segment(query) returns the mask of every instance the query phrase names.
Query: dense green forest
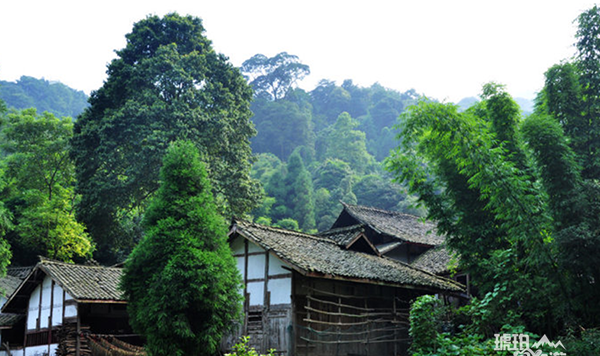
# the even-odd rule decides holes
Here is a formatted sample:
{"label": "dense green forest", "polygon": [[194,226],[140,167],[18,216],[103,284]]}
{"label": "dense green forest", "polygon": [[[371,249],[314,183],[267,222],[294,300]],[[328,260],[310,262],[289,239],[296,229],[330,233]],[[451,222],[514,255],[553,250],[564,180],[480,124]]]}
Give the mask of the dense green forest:
{"label": "dense green forest", "polygon": [[415,212],[400,186],[391,182],[391,177],[382,168],[381,162],[395,145],[397,119],[406,107],[416,103],[422,97],[412,90],[402,93],[375,84],[367,88],[354,85],[350,79],[340,85],[324,79],[309,93],[292,85],[309,71],[309,67],[301,63],[298,57],[285,53],[281,53],[271,59],[259,54],[244,63],[242,70],[255,90],[255,97],[251,107],[257,134],[252,140],[252,148],[257,157],[252,170],[252,176],[260,181],[264,190],[265,198],[260,207],[252,212],[256,220],[262,223],[308,231],[328,229],[341,210],[340,201],[378,207],[383,209]]}
{"label": "dense green forest", "polygon": [[21,109],[36,108],[39,113],[48,112],[53,114],[58,117],[69,117],[76,118],[88,105],[88,96],[82,91],[78,91],[58,82],[52,82],[42,79],[38,79],[27,76],[23,76],[15,82],[0,81],[0,99],[4,101],[9,108]]}

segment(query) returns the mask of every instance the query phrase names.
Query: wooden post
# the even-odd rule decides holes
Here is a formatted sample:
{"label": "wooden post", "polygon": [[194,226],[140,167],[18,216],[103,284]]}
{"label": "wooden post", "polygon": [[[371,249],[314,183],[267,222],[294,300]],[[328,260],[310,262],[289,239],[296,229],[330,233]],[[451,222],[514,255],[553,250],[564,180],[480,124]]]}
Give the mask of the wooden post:
{"label": "wooden post", "polygon": [[[398,331],[398,330],[395,326],[394,330],[394,356],[396,356],[398,353],[397,346],[397,341],[395,341],[399,338]],[[393,321],[397,321],[397,311],[396,296],[397,290],[394,294],[393,299],[393,312],[394,314]]]}
{"label": "wooden post", "polygon": [[264,282],[263,289],[263,316],[262,320],[263,324],[263,352],[266,353],[270,347],[269,328],[269,312],[270,298],[268,288],[268,276],[269,272],[268,268],[269,266],[269,252],[265,250]]}
{"label": "wooden post", "polygon": [[[369,355],[369,348],[370,328],[370,323],[369,316],[367,316],[367,320],[366,327],[367,328],[366,339],[365,347],[366,355]],[[367,311],[368,309],[368,291],[367,289],[367,294],[364,300],[364,307]]]}
{"label": "wooden post", "polygon": [[[307,298],[307,303],[308,309],[306,309],[307,313],[307,336],[306,341],[305,354],[306,356],[308,355],[309,347],[310,331],[309,331],[311,326],[310,322],[311,318],[310,309],[311,305],[310,304],[310,298]],[[311,295],[311,290],[309,287],[307,294],[308,297],[312,296]]]}
{"label": "wooden post", "polygon": [[81,334],[80,336],[81,330],[81,315],[80,304],[78,303],[76,304],[77,314],[77,318],[76,331],[77,335],[76,342],[76,352],[75,356],[80,356],[80,351],[81,345],[80,347],[81,340],[80,342]]}
{"label": "wooden post", "polygon": [[248,324],[249,302],[249,295],[247,290],[248,278],[248,240],[244,238],[244,277],[243,275],[244,283],[244,305],[243,303],[244,308],[243,313],[244,311],[244,320],[242,330],[242,335],[247,335],[248,331]]}
{"label": "wooden post", "polygon": [[50,308],[50,310],[48,320],[48,326],[49,330],[48,335],[48,355],[52,354],[51,353],[51,349],[50,351],[52,340],[52,322],[53,316],[54,296],[54,289],[55,283],[53,279],[51,282]]}

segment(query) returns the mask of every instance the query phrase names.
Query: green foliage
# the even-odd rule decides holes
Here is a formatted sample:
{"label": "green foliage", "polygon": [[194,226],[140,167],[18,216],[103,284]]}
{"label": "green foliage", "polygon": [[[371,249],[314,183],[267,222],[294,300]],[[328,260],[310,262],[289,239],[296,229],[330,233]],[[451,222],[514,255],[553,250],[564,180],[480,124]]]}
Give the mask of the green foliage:
{"label": "green foliage", "polygon": [[241,69],[243,73],[247,74],[250,84],[254,88],[256,97],[272,100],[277,100],[282,99],[296,82],[302,79],[310,73],[309,66],[302,64],[297,56],[289,54],[285,52],[282,52],[273,57],[269,58],[262,54],[258,54],[243,62]]}
{"label": "green foliage", "polygon": [[258,132],[257,136],[252,141],[252,146],[253,152],[260,153],[270,152],[274,154],[282,160],[286,160],[293,151],[299,146],[314,147],[315,139],[312,124],[312,114],[310,107],[286,100],[272,101],[260,98],[258,98],[252,104],[251,108],[254,114],[253,121]]}
{"label": "green foliage", "polygon": [[74,191],[75,178],[73,162],[69,157],[69,141],[72,136],[73,124],[69,118],[58,119],[48,112],[38,115],[35,109],[29,109],[19,112],[15,111],[8,114],[7,121],[2,132],[4,137],[2,148],[5,155],[2,161],[5,171],[4,203],[10,210],[14,225],[7,237],[12,246],[19,252],[17,263],[34,263],[39,255],[63,261],[70,261],[90,257],[94,247],[83,225],[76,221],[74,214],[74,204],[79,198]]}
{"label": "green foliage", "polygon": [[289,230],[297,231],[301,231],[298,223],[296,220],[289,218],[283,218],[285,219],[278,220],[273,226]]}
{"label": "green foliage", "polygon": [[242,336],[240,342],[236,343],[233,347],[233,352],[231,353],[225,354],[225,356],[275,356],[275,349],[270,349],[267,355],[261,355],[253,348],[248,345],[250,337],[248,336]]}
{"label": "green foliage", "polygon": [[159,184],[159,171],[164,153],[170,142],[182,139],[191,140],[205,156],[218,209],[228,214],[242,215],[258,205],[260,190],[257,183],[249,177],[252,158],[248,139],[256,133],[250,119],[249,103],[252,97],[252,91],[238,70],[228,63],[226,57],[216,53],[203,33],[204,29],[199,18],[169,14],[163,17],[150,16],[134,25],[132,32],[126,36],[128,44],[108,66],[108,77],[104,85],[90,97],[90,106],[76,121],[72,153],[77,169],[77,191],[83,196],[78,208],[79,217],[85,222],[99,249],[96,259],[107,261],[113,260],[130,249],[140,237],[129,233],[137,231],[121,224],[119,216],[130,216],[129,222],[138,221]]}
{"label": "green foliage", "polygon": [[366,135],[362,132],[354,129],[358,126],[358,122],[352,119],[348,113],[342,113],[339,116],[328,138],[327,151],[326,149],[325,158],[338,159],[348,163],[356,173],[362,174],[366,172],[370,165],[374,163],[374,159],[368,152],[366,148]]}
{"label": "green foliage", "polygon": [[42,79],[38,79],[26,76],[23,76],[15,82],[0,81],[0,99],[3,99],[9,107],[20,110],[32,108],[36,108],[38,112],[48,112],[60,117],[77,117],[88,105],[87,101],[88,97],[84,92],[74,90],[61,83],[52,82]]}
{"label": "green foliage", "polygon": [[438,333],[437,329],[440,321],[441,307],[441,301],[435,297],[430,295],[424,295],[416,299],[412,304],[409,319],[410,324],[409,333],[412,339],[411,352],[416,353],[431,351],[435,349],[436,340]]}
{"label": "green foliage", "polygon": [[223,332],[231,328],[231,321],[239,316],[241,303],[238,292],[241,280],[226,240],[227,236],[226,223],[217,210],[205,166],[196,147],[191,142],[176,142],[167,150],[161,170],[161,187],[146,212],[144,221],[145,235],[126,261],[121,285],[127,299],[131,326],[146,337],[149,355],[213,355],[218,349]]}
{"label": "green foliage", "polygon": [[600,347],[600,330],[596,328],[597,329],[592,329],[582,330],[578,333],[571,332],[563,341],[565,348],[569,354],[581,356],[592,356],[597,355],[598,351]]}
{"label": "green foliage", "polygon": [[[500,293],[492,299],[486,310],[498,310],[499,317],[487,321],[488,325],[503,325],[514,315],[527,315],[527,326],[533,330],[557,330],[564,319],[573,317],[565,274],[559,267],[552,215],[548,199],[552,191],[547,185],[546,189],[527,172],[534,172],[527,164],[518,139],[514,107],[503,91],[487,86],[487,99],[475,109],[461,113],[452,105],[423,102],[412,108],[404,118],[401,130],[401,146],[388,161],[388,168],[397,174],[400,180],[408,183],[409,191],[416,194],[429,210],[429,217],[437,222],[439,230],[448,234],[448,245],[461,254],[461,264],[476,280],[481,293]],[[547,147],[559,147],[564,140],[560,131],[543,131],[540,127],[530,132],[543,133]],[[568,151],[557,151],[555,155],[549,155],[547,165],[555,167],[568,157]],[[543,296],[531,291],[545,291]],[[498,140],[498,135],[504,138],[503,143]]]}
{"label": "green foliage", "polygon": [[[414,340],[410,349],[413,356],[444,355],[468,356],[477,355],[484,356],[493,355],[509,356],[514,354],[510,351],[504,351],[496,350],[494,334],[486,330],[490,325],[486,319],[490,317],[489,313],[490,299],[489,295],[482,301],[475,299],[468,305],[457,310],[451,308],[433,296],[424,295],[416,299],[412,304],[409,318],[410,324],[409,333]],[[523,326],[512,326],[508,323],[495,328],[494,333],[522,334],[529,334],[533,339],[537,335],[526,333]]]}

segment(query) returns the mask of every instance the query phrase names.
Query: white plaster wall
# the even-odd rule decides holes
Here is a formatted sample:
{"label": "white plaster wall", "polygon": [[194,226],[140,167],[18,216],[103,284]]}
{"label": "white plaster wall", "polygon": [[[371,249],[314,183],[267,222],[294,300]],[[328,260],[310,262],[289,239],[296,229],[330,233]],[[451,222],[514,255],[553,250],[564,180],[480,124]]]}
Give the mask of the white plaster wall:
{"label": "white plaster wall", "polygon": [[291,278],[281,278],[279,279],[275,279],[269,280],[268,286],[268,290],[270,293],[270,305],[279,304],[291,304]]}
{"label": "white plaster wall", "polygon": [[244,254],[245,251],[244,246],[244,240],[246,240],[242,237],[238,236],[231,243],[231,249],[234,255],[239,255]]}
{"label": "white plaster wall", "polygon": [[254,255],[248,256],[248,279],[255,279],[264,278],[265,272],[265,265],[266,259],[264,254],[259,255]]}
{"label": "white plaster wall", "polygon": [[[49,276],[45,276],[43,282],[37,286],[30,296],[29,302],[27,322],[27,330],[32,330],[36,329],[36,321],[39,315],[40,291],[42,294],[42,306],[40,324],[40,328],[48,328],[48,323],[51,309],[52,311],[52,326],[58,326],[63,323],[62,312],[64,302],[63,297],[63,289],[55,283],[52,297],[52,280]],[[70,305],[65,308],[65,317],[75,317],[77,314],[77,310],[75,305]],[[74,299],[67,293],[65,293],[65,300]]]}
{"label": "white plaster wall", "polygon": [[62,325],[63,321],[62,318],[63,302],[64,304],[63,297],[63,290],[58,284],[54,284],[54,292],[52,310],[52,326],[57,326]]}
{"label": "white plaster wall", "polygon": [[[12,356],[23,356],[24,354],[24,350],[22,349],[18,349],[14,350],[11,350],[11,352]],[[6,351],[0,351],[0,356],[8,356]]]}
{"label": "white plaster wall", "polygon": [[269,267],[268,272],[269,276],[271,276],[281,274],[286,274],[291,272],[282,267],[286,265],[283,262],[273,255],[269,255]]}
{"label": "white plaster wall", "polygon": [[260,252],[264,252],[264,249],[254,243],[250,241],[248,241],[248,251],[249,253]]}
{"label": "white plaster wall", "polygon": [[41,285],[38,285],[34,290],[30,296],[27,317],[27,330],[31,330],[36,328],[36,321],[38,317],[39,313],[39,298],[41,290]]}
{"label": "white plaster wall", "polygon": [[249,302],[250,306],[263,305],[264,301],[264,282],[253,282],[247,284],[247,291],[250,295]]}
{"label": "white plaster wall", "polygon": [[[24,356],[40,356],[46,354],[48,351],[48,345],[42,345],[38,346],[26,347],[24,350]],[[51,344],[50,347],[50,355],[48,356],[53,356],[56,354],[56,350],[58,346],[58,344]]]}
{"label": "white plaster wall", "polygon": [[51,308],[51,289],[52,281],[47,275],[42,282],[42,303],[41,307],[42,309],[40,317],[40,328],[48,328],[50,312]]}
{"label": "white plaster wall", "polygon": [[239,271],[241,276],[243,277],[245,273],[245,257],[235,257],[238,270]]}
{"label": "white plaster wall", "polygon": [[[77,315],[77,307],[74,305],[67,305],[65,308],[65,318],[74,317],[78,316]],[[68,300],[68,298],[64,299],[67,300]],[[68,297],[68,294],[67,295]]]}

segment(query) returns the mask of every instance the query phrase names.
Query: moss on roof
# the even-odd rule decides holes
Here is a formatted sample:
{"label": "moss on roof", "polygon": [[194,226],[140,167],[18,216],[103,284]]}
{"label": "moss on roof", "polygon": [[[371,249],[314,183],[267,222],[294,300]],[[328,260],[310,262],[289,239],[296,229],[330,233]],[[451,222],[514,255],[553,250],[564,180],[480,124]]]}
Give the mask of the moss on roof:
{"label": "moss on roof", "polygon": [[392,285],[410,288],[454,292],[459,292],[463,290],[462,285],[450,280],[422,271],[402,262],[383,257],[345,249],[333,240],[326,238],[283,229],[264,226],[235,219],[230,233],[240,235],[255,243],[274,254],[292,268],[303,274],[317,277],[346,279],[367,283]]}
{"label": "moss on roof", "polygon": [[455,254],[448,250],[448,249],[445,245],[441,245],[430,249],[418,257],[411,265],[415,267],[429,272],[435,274],[443,274],[449,272],[449,268],[451,264],[453,259],[457,260],[458,258]]}
{"label": "moss on roof", "polygon": [[70,295],[75,299],[81,302],[90,301],[117,301],[124,302],[125,300],[119,287],[122,270],[121,268],[115,268],[99,266],[78,265],[46,260],[44,260],[36,266],[45,272]]}
{"label": "moss on roof", "polygon": [[408,242],[432,246],[441,245],[444,241],[444,236],[438,235],[435,224],[429,222],[425,222],[419,217],[412,215],[398,212],[388,211],[371,207],[347,204],[342,202],[345,211],[359,223],[367,225],[378,233],[385,234]]}

